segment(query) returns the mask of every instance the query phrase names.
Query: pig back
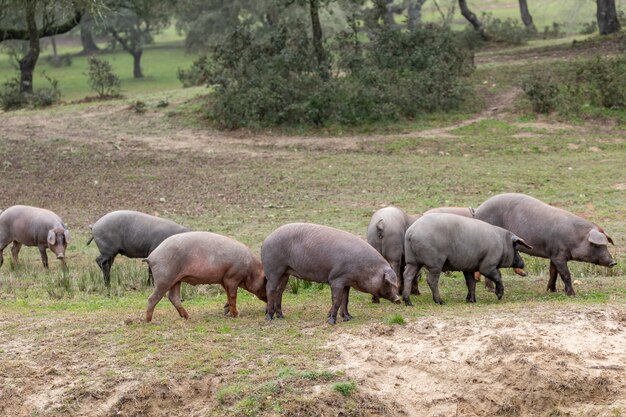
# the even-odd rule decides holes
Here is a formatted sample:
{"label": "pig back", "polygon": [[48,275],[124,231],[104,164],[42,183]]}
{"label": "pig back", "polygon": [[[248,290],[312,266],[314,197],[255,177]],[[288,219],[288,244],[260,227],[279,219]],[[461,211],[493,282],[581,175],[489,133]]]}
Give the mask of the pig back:
{"label": "pig back", "polygon": [[148,256],[148,263],[155,271],[163,267],[169,269],[171,275],[179,274],[203,277],[213,276],[219,279],[227,274],[241,275],[258,274],[262,272],[260,260],[256,257],[246,245],[234,239],[221,235],[209,232],[184,232],[168,237]]}
{"label": "pig back", "polygon": [[[420,263],[429,266],[441,266],[445,262],[449,263],[453,270],[464,270],[464,268],[473,268],[477,261],[490,257],[496,265],[504,257],[509,258],[508,250],[512,248],[511,235],[508,231],[481,221],[448,213],[433,213],[425,215],[416,221],[408,230],[406,234],[406,246],[412,249],[410,257]],[[510,256],[512,260],[512,249]]]}
{"label": "pig back", "polygon": [[379,269],[389,266],[386,260],[370,245],[358,237],[347,232],[326,226],[303,223],[292,223],[280,227],[270,234],[262,244],[261,257],[264,267],[268,273],[282,274],[286,271],[298,277],[322,282],[326,282],[331,273],[335,275],[352,272],[365,275],[377,273]]}
{"label": "pig back", "polygon": [[59,216],[55,213],[49,210],[36,207],[20,205],[16,205],[8,208],[0,214],[0,238],[7,239],[16,240],[28,246],[34,246],[40,244],[45,244],[47,240],[48,231],[57,228],[67,229]]}
{"label": "pig back", "polygon": [[549,258],[570,249],[578,244],[595,225],[571,213],[556,207],[551,206],[535,198],[523,194],[509,193],[495,196],[484,202],[476,211],[475,218],[509,230],[534,248],[530,249],[520,246],[517,250],[536,256]]}
{"label": "pig back", "polygon": [[146,257],[167,238],[173,235],[189,231],[186,227],[179,225],[171,220],[165,219],[139,212],[127,210],[122,210],[108,213],[97,221],[92,228],[92,234],[101,252],[112,255],[118,253],[133,258]]}

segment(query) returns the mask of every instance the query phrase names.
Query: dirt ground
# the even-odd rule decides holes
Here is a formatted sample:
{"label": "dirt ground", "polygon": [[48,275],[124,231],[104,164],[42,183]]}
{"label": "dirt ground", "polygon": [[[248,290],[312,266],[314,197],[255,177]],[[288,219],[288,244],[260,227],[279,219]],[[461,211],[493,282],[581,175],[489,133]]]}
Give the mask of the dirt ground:
{"label": "dirt ground", "polygon": [[497,415],[534,416],[538,415],[607,416],[623,415],[626,409],[626,309],[614,306],[564,309],[548,308],[514,311],[477,317],[440,319],[432,317],[419,318],[403,326],[371,326],[357,334],[343,334],[327,345],[341,352],[341,362],[335,367],[355,377],[366,392],[374,393],[383,398],[395,398],[404,412],[412,416],[476,416]]}
{"label": "dirt ground", "polygon": [[[298,400],[286,403],[281,411],[263,411],[267,416],[538,416],[620,416],[626,414],[626,307],[615,302],[591,305],[542,303],[525,309],[518,304],[505,309],[494,309],[465,317],[450,313],[411,318],[406,325],[368,324],[329,334],[317,359],[321,366],[345,373],[347,379],[357,380],[358,388],[349,405],[343,397],[315,382],[297,382]],[[211,209],[193,207],[195,196],[205,194],[225,199],[218,174],[194,172],[195,153],[201,163],[208,161],[223,169],[244,159],[249,164],[265,164],[269,159],[266,147],[282,150],[296,146],[333,152],[356,151],[380,140],[381,136],[329,137],[278,137],[245,133],[225,134],[163,124],[163,113],[132,114],[125,105],[91,105],[88,110],[7,114],[0,115],[2,122],[0,137],[9,151],[0,170],[11,174],[11,188],[6,186],[0,199],[3,207],[23,194],[34,201],[47,201],[50,181],[65,185],[53,199],[69,212],[74,223],[84,225],[101,210],[101,201],[152,212],[160,209],[158,203],[142,196],[147,187],[169,189],[174,197],[166,202],[169,212],[181,214]],[[41,319],[46,313],[33,311],[26,317],[0,311],[0,415],[12,416],[63,415],[108,416],[186,415],[220,415],[217,397],[220,387],[244,365],[234,359],[217,371],[200,376],[190,375],[184,368],[154,369],[142,361],[143,347],[129,353],[121,337],[133,337],[128,329],[138,325],[123,312],[110,317],[61,315],[56,319]],[[443,128],[385,136],[386,140],[405,137],[447,137],[449,131],[497,114],[511,104],[518,90],[503,95],[487,112],[472,119]],[[142,181],[135,184],[125,177],[109,178],[99,172],[112,172],[134,163]],[[127,368],[116,357],[134,354],[145,367]],[[168,168],[166,178],[149,180],[154,165]],[[88,187],[95,188],[77,204],[72,198]],[[295,333],[306,336],[308,323],[296,323]],[[69,164],[59,168],[59,156],[49,157],[56,149]],[[544,124],[541,128],[568,129],[565,125]],[[243,190],[238,198],[242,207],[249,203]],[[181,153],[186,153],[189,165],[178,164]],[[233,410],[232,415],[258,415]],[[209,346],[213,341],[210,335],[204,343]],[[32,178],[47,178],[40,184]],[[106,183],[107,190],[96,189]]]}

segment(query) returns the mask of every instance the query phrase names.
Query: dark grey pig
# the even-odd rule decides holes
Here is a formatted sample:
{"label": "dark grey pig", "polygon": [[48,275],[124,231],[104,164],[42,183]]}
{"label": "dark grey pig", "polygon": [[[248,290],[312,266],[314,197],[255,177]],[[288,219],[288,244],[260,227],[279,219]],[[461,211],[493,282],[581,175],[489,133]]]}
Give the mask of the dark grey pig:
{"label": "dark grey pig", "polygon": [[17,205],[8,208],[0,214],[0,267],[3,263],[3,251],[9,243],[13,242],[11,251],[14,265],[18,264],[18,255],[22,245],[38,247],[44,268],[48,268],[48,260],[46,249],[50,249],[62,263],[63,268],[65,268],[65,251],[70,238],[69,232],[60,217],[52,211],[36,207]]}
{"label": "dark grey pig", "polygon": [[[406,231],[412,223],[420,217],[419,215],[412,216],[407,214],[402,210],[396,207],[386,207],[375,212],[372,217],[367,229],[367,242],[386,259],[396,274],[400,281],[400,288],[402,285],[402,275],[405,267],[404,248],[404,236]],[[416,280],[412,293],[420,295]],[[379,303],[378,297],[372,296],[372,302]]]}
{"label": "dark grey pig", "polygon": [[275,315],[282,319],[282,296],[290,275],[306,280],[323,283],[329,283],[332,293],[332,306],[328,314],[328,322],[335,325],[338,309],[345,322],[353,318],[348,311],[348,299],[351,286],[361,291],[399,303],[398,288],[398,281],[395,273],[386,260],[374,249],[363,240],[347,232],[321,225],[300,223],[294,223],[281,226],[269,235],[262,244],[261,257],[267,279],[267,293],[268,299],[266,319],[272,320]]}
{"label": "dark grey pig", "polygon": [[435,213],[445,213],[454,214],[466,217],[472,218],[474,217],[475,209],[471,207],[441,207],[435,208],[426,211],[423,215]]}
{"label": "dark grey pig", "polygon": [[468,289],[467,302],[476,302],[474,272],[479,272],[494,282],[498,299],[502,298],[504,290],[499,269],[503,267],[523,268],[524,264],[517,250],[518,246],[528,246],[523,240],[508,230],[477,220],[446,213],[436,213],[426,215],[417,220],[407,231],[405,237],[405,254],[407,264],[404,275],[403,299],[407,305],[412,305],[409,298],[411,282],[424,265],[429,269],[427,282],[431,290],[435,303],[444,304],[439,293],[438,282],[441,272],[450,271],[463,271]]}
{"label": "dark grey pig", "polygon": [[[164,219],[136,211],[122,210],[108,213],[90,226],[92,235],[87,244],[94,240],[100,252],[96,260],[103,273],[105,285],[110,287],[110,271],[115,257],[120,254],[130,258],[145,258],[167,238],[173,235],[189,231],[189,229],[170,220]],[[149,271],[150,277],[152,277],[151,271]]]}
{"label": "dark grey pig", "polygon": [[145,321],[150,322],[156,305],[168,290],[168,297],[183,319],[189,317],[180,300],[180,288],[182,281],[193,285],[204,284],[221,284],[227,293],[228,301],[224,307],[224,313],[237,317],[236,301],[238,288],[242,288],[254,294],[263,301],[267,301],[265,275],[260,261],[245,245],[233,239],[221,235],[208,232],[188,232],[175,235],[165,239],[145,260],[153,272],[155,289],[149,298]]}
{"label": "dark grey pig", "polygon": [[602,228],[567,211],[551,206],[524,194],[508,193],[494,196],[483,203],[476,211],[476,218],[507,229],[518,235],[531,245],[533,249],[521,248],[520,250],[531,255],[550,259],[550,277],[546,290],[556,292],[557,273],[562,278],[567,295],[571,296],[575,295],[567,262],[571,260],[591,263],[609,267],[616,265],[608,250],[608,243],[613,241]]}

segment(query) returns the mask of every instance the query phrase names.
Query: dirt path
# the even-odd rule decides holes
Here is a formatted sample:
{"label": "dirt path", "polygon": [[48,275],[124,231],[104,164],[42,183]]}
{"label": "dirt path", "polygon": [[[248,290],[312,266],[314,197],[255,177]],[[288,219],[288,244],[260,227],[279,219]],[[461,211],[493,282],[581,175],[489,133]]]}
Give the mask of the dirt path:
{"label": "dirt path", "polygon": [[522,310],[508,313],[486,314],[480,317],[443,319],[436,317],[427,317],[402,326],[374,325],[356,334],[342,334],[328,346],[340,350],[343,362],[335,367],[358,381],[360,387],[368,393],[374,393],[384,398],[394,398],[404,406],[408,416],[474,416],[497,415],[525,416],[546,415],[579,415],[614,416],[626,411],[626,310],[621,306],[562,308],[543,307],[533,311]]}

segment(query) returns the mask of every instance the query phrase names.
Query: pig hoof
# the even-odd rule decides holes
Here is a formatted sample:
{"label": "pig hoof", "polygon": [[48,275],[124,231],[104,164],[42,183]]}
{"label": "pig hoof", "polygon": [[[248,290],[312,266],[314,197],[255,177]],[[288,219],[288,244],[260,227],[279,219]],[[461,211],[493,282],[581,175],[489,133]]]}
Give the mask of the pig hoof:
{"label": "pig hoof", "polygon": [[352,316],[348,314],[343,316],[343,321],[349,321],[353,319],[353,316]]}
{"label": "pig hoof", "polygon": [[266,317],[265,317],[267,321],[269,321],[273,320],[273,316],[269,314],[266,314]]}
{"label": "pig hoof", "polygon": [[435,303],[441,305],[445,305],[445,302],[441,299],[437,300],[435,300]]}
{"label": "pig hoof", "polygon": [[476,300],[473,298],[468,297],[467,299],[466,297],[466,301],[469,303],[476,303]]}
{"label": "pig hoof", "polygon": [[372,303],[379,304],[380,304],[380,299],[377,297],[373,296],[372,299]]}
{"label": "pig hoof", "polygon": [[284,317],[282,313],[283,312],[277,312],[276,314],[276,318],[281,319],[285,318]]}
{"label": "pig hoof", "polygon": [[567,296],[572,297],[576,295],[575,291],[572,288],[571,290],[567,290],[566,293]]}
{"label": "pig hoof", "polygon": [[330,317],[331,318],[328,318],[327,322],[332,325],[335,325],[336,324],[336,320],[334,318]]}
{"label": "pig hoof", "polygon": [[403,300],[405,304],[405,306],[413,306],[412,301],[411,303],[410,298],[406,297],[405,299],[403,296]]}

